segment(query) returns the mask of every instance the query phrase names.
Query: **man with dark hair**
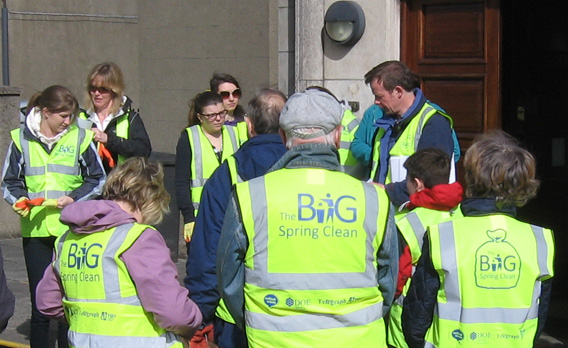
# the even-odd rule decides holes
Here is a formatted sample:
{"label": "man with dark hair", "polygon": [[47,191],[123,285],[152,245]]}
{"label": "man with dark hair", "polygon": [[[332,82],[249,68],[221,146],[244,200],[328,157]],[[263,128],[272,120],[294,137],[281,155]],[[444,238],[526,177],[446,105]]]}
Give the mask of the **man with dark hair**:
{"label": "man with dark hair", "polygon": [[371,69],[365,76],[365,82],[370,85],[372,92],[375,96],[375,102],[384,112],[385,116],[377,121],[373,148],[371,168],[371,181],[386,185],[386,189],[393,204],[398,207],[408,200],[409,195],[406,189],[404,163],[407,158],[418,150],[426,148],[438,148],[451,157],[454,150],[454,141],[452,137],[452,126],[453,122],[450,116],[439,110],[427,100],[419,88],[415,88],[419,83],[419,78],[405,65],[398,61],[387,61]]}
{"label": "man with dark hair", "polygon": [[261,90],[248,104],[249,112],[245,119],[248,127],[250,139],[244,143],[238,151],[218,168],[204,186],[186,266],[187,275],[183,281],[190,292],[190,298],[197,303],[203,315],[203,328],[192,338],[192,346],[204,339],[204,335],[214,327],[214,340],[221,348],[248,347],[244,332],[234,325],[234,322],[223,303],[219,303],[220,297],[217,290],[216,261],[216,254],[226,209],[231,197],[231,188],[234,183],[250,180],[263,174],[287,151],[279,134],[279,116],[287,97],[279,91],[267,88]]}

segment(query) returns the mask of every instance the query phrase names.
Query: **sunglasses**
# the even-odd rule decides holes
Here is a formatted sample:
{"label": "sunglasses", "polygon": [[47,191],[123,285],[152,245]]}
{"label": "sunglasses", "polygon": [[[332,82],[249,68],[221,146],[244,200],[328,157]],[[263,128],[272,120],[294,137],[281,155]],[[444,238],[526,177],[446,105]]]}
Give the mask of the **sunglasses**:
{"label": "sunglasses", "polygon": [[205,117],[209,120],[213,120],[217,118],[218,117],[224,118],[227,114],[227,111],[225,110],[222,111],[218,113],[204,114],[198,114]]}
{"label": "sunglasses", "polygon": [[92,93],[97,92],[97,90],[100,94],[111,93],[112,91],[112,90],[106,87],[90,85],[89,87],[89,91]]}
{"label": "sunglasses", "polygon": [[223,91],[219,92],[219,94],[225,101],[225,99],[229,99],[231,95],[234,98],[240,98],[242,94],[241,90],[238,88],[231,92],[227,91]]}

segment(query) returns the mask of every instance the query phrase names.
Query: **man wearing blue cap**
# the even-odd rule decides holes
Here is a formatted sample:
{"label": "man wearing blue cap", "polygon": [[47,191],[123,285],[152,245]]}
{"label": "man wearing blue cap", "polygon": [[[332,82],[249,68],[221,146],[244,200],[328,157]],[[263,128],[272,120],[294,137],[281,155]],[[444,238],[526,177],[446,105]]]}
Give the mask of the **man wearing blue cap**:
{"label": "man wearing blue cap", "polygon": [[226,213],[217,256],[217,270],[221,295],[237,324],[245,329],[250,347],[330,347],[361,346],[386,347],[385,327],[383,317],[392,303],[397,275],[397,236],[393,221],[393,211],[383,188],[359,181],[340,171],[338,148],[341,130],[342,107],[332,96],[319,90],[311,89],[291,96],[285,105],[280,118],[281,133],[288,150],[268,174],[236,185]]}

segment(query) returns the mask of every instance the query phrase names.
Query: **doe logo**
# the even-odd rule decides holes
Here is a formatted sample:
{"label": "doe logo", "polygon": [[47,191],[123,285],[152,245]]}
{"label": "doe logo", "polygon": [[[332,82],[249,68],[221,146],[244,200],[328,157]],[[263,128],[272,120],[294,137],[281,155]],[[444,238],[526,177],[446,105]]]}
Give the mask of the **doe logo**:
{"label": "doe logo", "polygon": [[517,286],[520,277],[521,265],[521,259],[515,247],[506,241],[507,232],[502,229],[495,230],[486,232],[490,240],[484,243],[477,249],[476,254],[475,279],[478,287],[493,289],[509,289]]}

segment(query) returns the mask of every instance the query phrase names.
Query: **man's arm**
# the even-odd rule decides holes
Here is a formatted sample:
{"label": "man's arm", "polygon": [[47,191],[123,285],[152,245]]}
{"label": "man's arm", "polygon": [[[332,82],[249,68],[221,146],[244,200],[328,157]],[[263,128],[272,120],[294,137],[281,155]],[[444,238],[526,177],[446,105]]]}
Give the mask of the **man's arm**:
{"label": "man's arm", "polygon": [[389,210],[389,214],[382,243],[378,251],[377,261],[378,265],[378,276],[379,290],[381,291],[383,299],[383,315],[387,314],[394,300],[395,293],[398,275],[398,259],[399,255],[398,250],[398,237],[394,217],[394,210],[391,204]]}
{"label": "man's arm", "polygon": [[369,167],[371,162],[371,157],[373,138],[376,129],[374,126],[375,120],[383,116],[382,110],[377,105],[371,105],[365,112],[357,130],[355,133],[353,142],[351,144],[350,149],[356,159],[363,165]]}
{"label": "man's arm", "polygon": [[227,208],[221,236],[219,241],[217,257],[217,270],[219,289],[220,294],[224,301],[230,313],[235,320],[237,326],[244,330],[244,287],[245,279],[244,258],[247,248],[248,243],[240,215],[238,211],[235,194],[233,194],[233,197]]}
{"label": "man's arm", "polygon": [[231,180],[227,165],[225,161],[213,174],[204,186],[200,203],[200,208],[196,220],[190,245],[190,250],[186,264],[186,276],[183,281],[190,293],[190,297],[199,307],[203,315],[203,319],[205,323],[213,322],[220,297],[218,291],[216,268],[217,249],[227,206],[231,198]]}

